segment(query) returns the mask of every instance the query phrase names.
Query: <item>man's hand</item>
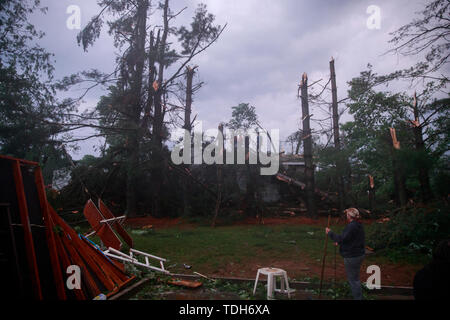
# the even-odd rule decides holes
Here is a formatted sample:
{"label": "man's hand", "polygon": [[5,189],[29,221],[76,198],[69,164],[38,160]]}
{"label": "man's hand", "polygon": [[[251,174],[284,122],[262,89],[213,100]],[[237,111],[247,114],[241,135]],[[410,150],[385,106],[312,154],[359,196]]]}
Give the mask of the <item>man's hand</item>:
{"label": "man's hand", "polygon": [[331,231],[330,228],[326,228],[326,234],[327,234]]}

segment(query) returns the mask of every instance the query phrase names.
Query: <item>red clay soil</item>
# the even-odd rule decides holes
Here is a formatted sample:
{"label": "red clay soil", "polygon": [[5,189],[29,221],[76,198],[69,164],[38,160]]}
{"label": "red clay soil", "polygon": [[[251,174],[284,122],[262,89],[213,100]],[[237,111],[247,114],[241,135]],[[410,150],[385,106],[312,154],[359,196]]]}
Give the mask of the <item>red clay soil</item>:
{"label": "red clay soil", "polygon": [[[193,226],[195,225],[185,223],[181,218],[156,218],[149,216],[145,217],[129,218],[125,221],[125,225],[134,228],[139,228],[152,227],[156,229],[162,229],[176,226],[181,227]],[[269,218],[263,218],[263,225],[281,225],[286,224],[293,225],[313,225],[320,226],[318,225],[326,226],[327,222],[327,218],[320,218],[316,220],[304,217],[273,217]],[[234,223],[234,226],[239,225],[257,225],[261,222],[256,218],[247,218],[245,219]],[[345,223],[342,221],[338,222],[336,218],[332,218],[331,222],[333,225]]]}
{"label": "red clay soil", "polygon": [[[263,218],[262,223],[265,225],[282,225],[286,224],[293,225],[303,225],[326,226],[328,218],[324,217],[317,219],[312,219],[307,217],[299,216],[293,217],[273,217]],[[248,218],[236,224],[245,225],[255,225],[260,223],[260,220],[256,218]],[[330,224],[334,225],[339,224],[343,224],[344,222],[342,219],[332,218],[330,220]]]}
{"label": "red clay soil", "polygon": [[[286,224],[293,225],[306,225],[321,226],[326,227],[328,222],[328,217],[320,217],[317,219],[312,219],[307,217],[301,216],[295,216],[293,217],[269,217],[263,219],[263,225],[282,225]],[[330,222],[330,226],[343,225],[347,224],[346,220],[342,217],[331,217]],[[259,224],[259,219],[255,218],[248,218],[244,220],[237,223],[237,224],[252,225]],[[377,221],[374,219],[363,219],[360,221],[364,224],[371,224]]]}
{"label": "red clay soil", "polygon": [[[189,224],[183,221],[182,218],[156,218],[149,216],[145,217],[129,218],[125,221],[125,225],[134,228],[152,227],[156,229],[168,228],[176,226],[181,227],[193,227],[193,224]],[[327,226],[327,217],[321,217],[318,219],[313,219],[301,216],[297,216],[293,217],[269,217],[263,219],[263,225],[302,225]],[[260,224],[260,219],[251,217],[237,222],[233,225],[256,225]],[[330,221],[330,225],[346,225],[345,219],[332,217]],[[363,221],[364,224],[371,224],[375,220],[365,219]]]}
{"label": "red clay soil", "polygon": [[[321,272],[321,261],[315,261],[308,257],[303,256],[282,260],[278,259],[262,258],[252,261],[248,261],[244,264],[235,263],[231,262],[227,265],[223,265],[220,270],[201,270],[209,276],[247,278],[254,278],[256,275],[256,270],[265,267],[269,267],[280,268],[287,271],[289,277],[294,278],[298,280],[307,277],[312,278],[320,276]],[[388,264],[384,263],[379,265],[381,270],[381,286],[397,286],[412,287],[412,282],[415,274],[420,267],[407,265]],[[333,282],[334,278],[334,257],[328,257],[324,273],[324,281],[329,282]],[[337,256],[336,277],[337,281],[346,281],[346,276],[342,257]],[[366,273],[367,268],[370,264],[363,262],[360,275],[361,281],[365,282],[370,275]]]}

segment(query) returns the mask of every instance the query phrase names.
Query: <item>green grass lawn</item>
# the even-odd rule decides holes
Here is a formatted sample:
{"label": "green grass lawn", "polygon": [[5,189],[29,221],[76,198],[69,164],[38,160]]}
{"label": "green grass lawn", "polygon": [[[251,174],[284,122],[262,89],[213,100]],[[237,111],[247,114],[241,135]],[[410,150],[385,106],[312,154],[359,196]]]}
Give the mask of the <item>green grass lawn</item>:
{"label": "green grass lawn", "polygon": [[[252,225],[248,226],[233,226],[213,228],[203,226],[194,228],[178,227],[156,230],[129,230],[135,242],[136,249],[145,251],[169,259],[165,266],[173,273],[191,274],[195,271],[211,276],[215,272],[230,264],[235,264],[236,269],[246,268],[255,273],[257,269],[249,266],[250,262],[259,261],[263,264],[266,258],[285,260],[307,261],[308,266],[315,265],[315,270],[320,270],[321,261],[323,253],[325,235],[323,227],[304,225],[279,225],[273,226]],[[251,295],[253,282],[242,284],[229,283],[225,281],[212,282],[202,278],[204,285],[201,290],[196,291],[197,298],[204,299],[265,299],[265,290],[263,286],[259,286],[256,296]],[[179,288],[166,284],[162,275],[152,274],[153,281],[139,292],[133,299],[178,299],[179,295],[190,296],[189,290]],[[367,264],[382,264],[387,262],[391,264],[423,264],[428,258],[423,255],[413,255],[389,251],[383,251],[366,257]],[[324,290],[323,295],[329,299],[350,299],[350,291],[344,278],[340,278],[336,287]],[[301,280],[319,284],[320,272],[307,277],[302,277],[291,271],[288,276],[293,280]],[[333,263],[334,249],[333,244],[329,240],[328,245],[327,269],[331,272]],[[364,294],[366,299],[377,299],[366,289]],[[318,288],[307,291],[317,298]],[[340,232],[344,226],[332,228],[335,232]],[[183,263],[193,266],[189,271],[184,268]],[[227,274],[228,277],[239,277],[239,274]],[[252,272],[248,278],[255,277]]]}
{"label": "green grass lawn", "polygon": [[[176,227],[158,230],[129,230],[135,242],[136,249],[145,251],[169,260],[165,265],[173,272],[184,272],[183,263],[193,266],[193,270],[200,272],[207,270],[218,270],[230,263],[241,264],[264,257],[270,257],[274,259],[287,259],[301,257],[319,263],[322,258],[325,238],[324,227],[301,225],[278,225],[274,226],[252,225],[250,226],[233,226],[213,228],[203,226],[194,228]],[[429,259],[424,255],[401,252],[382,251],[367,257],[367,262],[385,263],[383,262],[414,264],[424,264]],[[334,256],[334,247],[331,241],[328,241],[328,257]],[[341,231],[343,227],[341,226],[332,229],[337,232]]]}
{"label": "green grass lawn", "polygon": [[245,263],[248,258],[255,258],[259,255],[269,255],[275,257],[285,257],[296,253],[296,249],[310,253],[313,257],[320,258],[324,237],[318,228],[306,226],[235,226],[233,227],[221,227],[213,229],[209,227],[200,227],[193,229],[174,228],[159,230],[149,230],[143,234],[131,231],[137,250],[144,250],[169,259],[171,263],[187,263],[196,267],[203,266],[216,268],[230,261]]}

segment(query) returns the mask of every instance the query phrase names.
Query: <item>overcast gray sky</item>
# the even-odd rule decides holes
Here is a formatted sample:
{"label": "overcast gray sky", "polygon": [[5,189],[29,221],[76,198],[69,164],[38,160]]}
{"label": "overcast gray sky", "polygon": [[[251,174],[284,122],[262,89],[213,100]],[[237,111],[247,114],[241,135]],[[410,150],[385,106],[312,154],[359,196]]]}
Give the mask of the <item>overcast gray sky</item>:
{"label": "overcast gray sky", "polygon": [[[186,7],[190,8],[176,20],[176,25],[188,25],[195,9],[200,2],[206,3],[209,11],[215,15],[217,24],[229,24],[218,42],[198,57],[193,63],[199,66],[197,81],[204,81],[205,85],[195,96],[193,110],[203,122],[203,128],[216,128],[219,122],[230,120],[231,107],[245,101],[256,107],[258,117],[266,129],[280,129],[281,139],[285,138],[300,127],[301,105],[297,97],[297,87],[303,72],[308,73],[310,83],[323,78],[324,85],[329,77],[329,62],[331,57],[335,57],[339,99],[344,98],[348,89],[347,82],[364,70],[368,63],[372,63],[375,72],[382,74],[411,65],[415,62],[414,58],[398,57],[394,55],[382,55],[392,46],[388,43],[390,32],[413,20],[415,12],[421,10],[428,1],[422,0],[369,0],[331,0],[325,1],[303,0],[176,0],[172,0],[173,11]],[[65,12],[70,5],[77,5],[81,10],[81,27],[85,26],[89,19],[100,10],[95,0],[43,0],[42,4],[50,9],[46,15],[35,14],[32,20],[47,35],[40,44],[55,55],[56,78],[61,78],[72,73],[93,68],[110,73],[114,67],[115,49],[109,36],[105,32],[94,46],[86,53],[76,44],[76,36],[79,31],[66,28],[66,20],[71,16]],[[371,4],[381,8],[381,29],[368,29],[367,22],[369,15],[366,10]],[[94,140],[82,144],[79,152],[73,154],[76,160],[87,154],[96,154],[93,147],[100,142]],[[84,100],[83,108],[94,108],[103,90],[94,90]],[[320,111],[313,108],[310,112],[320,119]],[[72,91],[68,95],[75,96],[81,92]],[[340,122],[350,119],[348,115],[344,115]],[[81,136],[87,132],[76,133]]]}

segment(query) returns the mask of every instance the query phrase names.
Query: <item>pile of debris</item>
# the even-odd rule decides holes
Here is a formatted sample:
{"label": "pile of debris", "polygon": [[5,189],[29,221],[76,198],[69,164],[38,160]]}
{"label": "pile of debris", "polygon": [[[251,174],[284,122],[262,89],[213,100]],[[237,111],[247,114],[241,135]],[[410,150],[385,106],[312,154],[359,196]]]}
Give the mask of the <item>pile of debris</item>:
{"label": "pile of debris", "polygon": [[[127,274],[123,264],[117,260],[136,262],[133,253],[143,254],[147,263],[150,255],[130,250],[130,255],[120,254],[110,250],[120,250],[121,244],[111,230],[112,225],[131,248],[133,241],[100,199],[98,209],[89,201],[86,207],[85,214],[96,232],[105,244],[113,247],[104,252],[86,237],[78,234],[57,214],[47,201],[41,169],[37,163],[4,156],[0,156],[0,233],[2,244],[0,255],[0,262],[6,283],[4,287],[11,298],[44,300],[59,299],[72,299],[81,300],[113,295],[136,278]],[[120,255],[115,259],[111,259],[115,254]]]}

